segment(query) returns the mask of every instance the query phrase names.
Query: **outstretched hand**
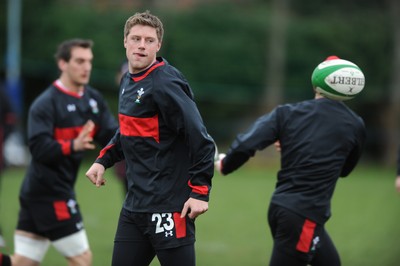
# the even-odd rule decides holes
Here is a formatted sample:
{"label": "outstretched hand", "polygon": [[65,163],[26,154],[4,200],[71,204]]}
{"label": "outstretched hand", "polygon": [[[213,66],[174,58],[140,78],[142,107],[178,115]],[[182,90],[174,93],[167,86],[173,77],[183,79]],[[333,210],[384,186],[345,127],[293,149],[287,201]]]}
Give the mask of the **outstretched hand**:
{"label": "outstretched hand", "polygon": [[221,174],[222,174],[222,161],[226,156],[226,154],[224,153],[219,153],[215,161],[214,162],[214,167],[217,172]]}
{"label": "outstretched hand", "polygon": [[107,180],[103,177],[105,172],[105,167],[102,165],[98,163],[94,163],[89,169],[86,173],[87,178],[97,187],[100,187],[105,185],[106,181]]}
{"label": "outstretched hand", "polygon": [[279,140],[275,142],[274,145],[277,152],[280,152],[281,150],[281,145]]}

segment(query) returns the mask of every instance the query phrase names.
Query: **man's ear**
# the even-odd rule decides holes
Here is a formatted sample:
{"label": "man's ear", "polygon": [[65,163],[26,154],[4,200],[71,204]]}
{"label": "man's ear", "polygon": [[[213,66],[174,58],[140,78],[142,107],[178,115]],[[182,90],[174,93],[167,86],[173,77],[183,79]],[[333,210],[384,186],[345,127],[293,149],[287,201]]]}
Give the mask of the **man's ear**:
{"label": "man's ear", "polygon": [[64,70],[65,70],[67,62],[64,60],[61,59],[57,61],[58,68],[59,68],[62,73]]}

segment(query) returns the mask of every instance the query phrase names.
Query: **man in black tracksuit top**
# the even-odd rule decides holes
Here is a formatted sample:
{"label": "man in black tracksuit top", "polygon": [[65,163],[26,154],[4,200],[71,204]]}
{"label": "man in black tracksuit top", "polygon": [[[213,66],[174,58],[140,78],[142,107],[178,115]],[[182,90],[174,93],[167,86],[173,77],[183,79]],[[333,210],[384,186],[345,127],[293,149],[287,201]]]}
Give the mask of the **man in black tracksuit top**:
{"label": "man in black tracksuit top", "polygon": [[[94,122],[95,127],[91,134],[94,140],[99,143],[105,145],[111,138],[114,134],[117,128],[117,124],[100,93],[89,86],[85,86],[85,91],[83,96],[65,91],[56,80],[50,87],[37,98],[31,106],[29,113],[28,136],[30,148],[33,154],[33,160],[28,169],[25,179],[21,188],[21,196],[26,198],[45,199],[51,199],[75,197],[73,186],[76,180],[79,167],[84,155],[84,152],[75,152],[72,147],[73,141],[79,134],[87,121],[90,120]],[[48,178],[43,178],[51,175],[63,177],[54,179]],[[49,124],[50,119],[55,124]]]}
{"label": "man in black tracksuit top", "polygon": [[51,201],[65,199],[75,199],[74,185],[76,181],[80,164],[85,153],[73,151],[73,141],[79,134],[89,119],[96,125],[90,135],[99,144],[106,145],[117,130],[118,125],[100,93],[89,86],[85,86],[84,95],[79,95],[66,91],[59,82],[56,81],[33,102],[29,111],[28,135],[29,145],[32,155],[32,162],[29,166],[21,188],[20,197],[31,200],[47,200]]}
{"label": "man in black tracksuit top", "polygon": [[[212,161],[213,141],[207,134],[193,99],[193,95],[188,83],[179,71],[173,67],[163,58],[159,57],[157,62],[147,71],[137,74],[126,73],[122,80],[119,103],[119,113],[120,129],[107,146],[102,150],[103,154],[95,161],[109,168],[123,156],[127,162],[127,175],[137,179],[128,178],[129,191],[124,203],[124,209],[134,212],[173,212],[182,210],[182,205],[190,196],[201,200],[208,201],[210,186],[210,177],[213,171],[210,165]],[[192,157],[188,156],[189,151],[196,151]],[[199,160],[194,164],[194,159]],[[176,181],[174,177],[179,177]]]}
{"label": "man in black tracksuit top", "polygon": [[125,25],[125,37],[124,42],[129,63],[129,70],[122,78],[119,94],[119,130],[107,146],[101,151],[99,156],[86,175],[97,186],[103,185],[105,181],[103,177],[104,169],[125,158],[128,190],[121,212],[115,238],[112,265],[118,266],[133,265],[137,266],[149,265],[156,254],[162,266],[186,266],[195,265],[194,245],[195,237],[194,218],[207,211],[213,173],[215,148],[213,140],[208,134],[193,98],[192,90],[183,75],[163,58],[155,56],[161,45],[162,35],[162,22],[148,12],[137,13],[128,19]]}
{"label": "man in black tracksuit top", "polygon": [[363,120],[342,102],[325,98],[317,91],[314,99],[293,104],[287,104],[279,106],[269,113],[259,118],[245,134],[239,134],[226,154],[220,154],[220,160],[216,161],[216,168],[225,176],[242,166],[257,150],[261,150],[272,144],[277,143],[281,151],[281,169],[278,174],[276,188],[272,196],[268,216],[269,223],[274,241],[274,246],[270,262],[271,266],[285,265],[292,266],[300,265],[335,266],[340,265],[340,259],[335,247],[323,226],[330,217],[330,204],[338,177],[347,177],[359,160],[366,135]]}
{"label": "man in black tracksuit top", "polygon": [[55,56],[59,68],[61,72],[60,77],[35,99],[29,110],[28,121],[28,142],[32,158],[21,186],[20,193],[20,209],[14,245],[15,251],[12,257],[12,265],[39,265],[45,255],[50,243],[68,260],[68,265],[91,265],[92,257],[74,189],[78,171],[84,155],[84,151],[94,148],[93,140],[102,145],[106,145],[115,133],[119,124],[110,111],[102,95],[88,84],[92,67],[92,40],[73,39],[67,40],[60,44]]}

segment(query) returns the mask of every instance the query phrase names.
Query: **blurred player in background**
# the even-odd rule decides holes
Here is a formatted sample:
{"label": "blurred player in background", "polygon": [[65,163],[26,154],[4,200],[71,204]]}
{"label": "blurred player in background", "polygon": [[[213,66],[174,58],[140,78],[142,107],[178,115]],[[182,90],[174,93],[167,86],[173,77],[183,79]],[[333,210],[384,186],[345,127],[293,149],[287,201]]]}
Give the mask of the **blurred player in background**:
{"label": "blurred player in background", "polygon": [[397,176],[395,182],[395,187],[398,193],[399,192],[400,194],[400,146],[398,150],[397,163]]}
{"label": "blurred player in background", "polygon": [[[105,101],[99,92],[88,85],[92,67],[92,40],[70,39],[60,44],[55,55],[56,61],[61,73],[59,78],[37,97],[30,107],[28,121],[28,138],[32,159],[21,187],[20,194],[20,209],[17,227],[14,238],[15,251],[12,257],[12,265],[35,266],[40,264],[47,251],[50,244],[67,259],[68,265],[75,266],[91,265],[92,256],[82,218],[74,189],[78,171],[86,150],[91,150],[95,148],[93,141],[105,146],[115,133],[118,126]],[[8,257],[3,255],[4,261]]]}
{"label": "blurred player in background", "polygon": [[[0,192],[1,190],[1,175],[6,166],[6,164],[3,153],[4,149],[4,143],[7,138],[15,129],[17,121],[17,117],[10,103],[10,99],[5,91],[3,87],[0,87]],[[1,227],[0,225],[0,248],[5,246],[4,238],[3,240]]]}
{"label": "blurred player in background", "polygon": [[341,264],[339,255],[324,226],[331,214],[330,204],[338,178],[348,176],[356,165],[360,157],[365,140],[366,132],[363,120],[342,102],[326,98],[314,89],[315,93],[314,99],[292,104],[281,105],[258,119],[247,132],[238,135],[226,154],[220,154],[214,166],[222,175],[226,175],[236,170],[249,160],[257,150],[262,150],[273,144],[281,153],[281,169],[278,174],[276,188],[271,200],[268,213],[268,220],[274,243],[272,254],[270,261],[270,266],[304,266],[308,265],[319,266],[337,266]]}
{"label": "blurred player in background", "polygon": [[163,32],[162,22],[158,18],[148,12],[137,13],[126,21],[124,32],[124,45],[129,63],[129,72],[125,74],[121,83],[119,101],[119,113],[120,129],[107,146],[103,149],[95,162],[85,175],[98,187],[105,183],[104,175],[105,169],[124,158],[127,165],[128,192],[121,211],[114,243],[112,265],[117,266],[129,265],[148,266],[156,255],[162,266],[188,266],[195,265],[195,226],[194,219],[208,210],[208,202],[214,168],[213,162],[215,149],[213,140],[208,134],[193,98],[192,90],[183,75],[163,58],[155,56],[161,47]]}

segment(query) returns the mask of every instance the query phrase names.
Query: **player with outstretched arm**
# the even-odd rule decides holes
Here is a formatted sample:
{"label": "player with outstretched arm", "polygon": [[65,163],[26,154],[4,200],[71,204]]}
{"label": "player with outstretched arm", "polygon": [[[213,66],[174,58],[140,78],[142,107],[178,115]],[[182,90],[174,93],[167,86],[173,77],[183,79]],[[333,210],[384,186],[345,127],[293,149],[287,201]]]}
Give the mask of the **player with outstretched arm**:
{"label": "player with outstretched arm", "polygon": [[[314,85],[315,99],[289,104],[281,105],[258,119],[247,132],[238,135],[232,144],[226,154],[220,154],[214,166],[222,175],[226,175],[236,170],[249,160],[257,150],[261,150],[275,143],[281,154],[281,168],[278,173],[276,188],[272,196],[268,213],[268,220],[274,243],[269,266],[280,266],[284,265],[297,266],[337,266],[341,264],[339,255],[324,226],[331,215],[331,201],[338,178],[348,176],[356,165],[361,155],[365,140],[366,132],[363,120],[340,100],[335,100],[325,97],[322,90]],[[337,57],[329,57],[329,60],[337,60]]]}

